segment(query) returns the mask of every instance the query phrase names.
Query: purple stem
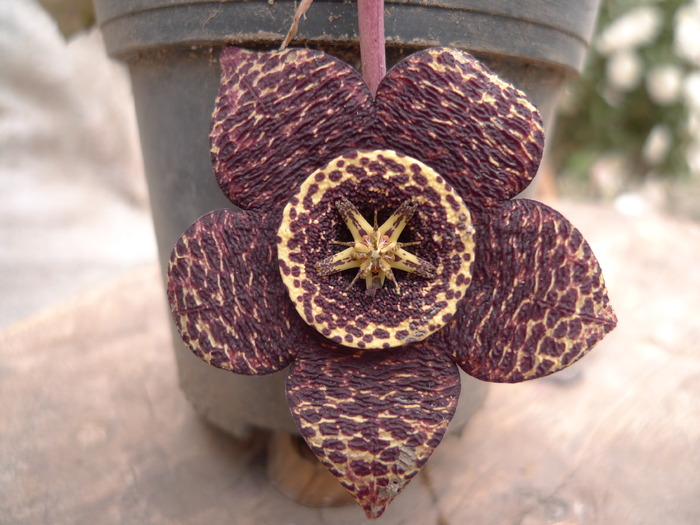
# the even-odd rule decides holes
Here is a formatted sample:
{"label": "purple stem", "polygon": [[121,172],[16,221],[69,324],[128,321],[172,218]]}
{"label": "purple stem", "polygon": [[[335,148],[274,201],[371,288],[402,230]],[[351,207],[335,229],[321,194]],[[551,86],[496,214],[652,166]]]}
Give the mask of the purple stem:
{"label": "purple stem", "polygon": [[358,19],[361,59],[363,76],[373,96],[376,94],[379,83],[386,73],[384,21],[384,0],[358,0]]}

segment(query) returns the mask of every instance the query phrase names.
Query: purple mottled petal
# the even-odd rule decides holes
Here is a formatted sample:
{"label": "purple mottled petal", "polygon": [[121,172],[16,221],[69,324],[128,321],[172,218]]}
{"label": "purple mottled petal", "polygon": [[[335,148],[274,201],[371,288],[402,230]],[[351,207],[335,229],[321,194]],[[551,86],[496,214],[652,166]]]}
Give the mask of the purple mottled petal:
{"label": "purple mottled petal", "polygon": [[476,252],[471,284],[453,320],[439,335],[457,363],[469,374],[482,380],[498,382],[517,382],[548,375],[564,368],[578,360],[615,327],[617,320],[609,301],[600,266],[591,249],[579,231],[559,213],[540,203],[523,199],[506,202],[476,214]]}
{"label": "purple mottled petal", "polygon": [[266,211],[284,205],[301,182],[313,171],[345,151],[364,147],[370,136],[362,132],[373,118],[372,98],[360,75],[348,65],[324,53],[306,49],[291,49],[269,52],[254,52],[228,46],[221,51],[222,79],[214,113],[210,138],[214,171],[220,186],[230,200],[243,208]]}
{"label": "purple mottled petal", "polygon": [[466,52],[448,48],[432,48],[411,55],[391,69],[379,87],[376,99],[378,135],[383,138],[387,147],[421,160],[443,175],[470,205],[489,204],[511,198],[524,189],[536,174],[543,152],[544,138],[540,114],[522,92],[500,78]]}
{"label": "purple mottled petal", "polygon": [[295,420],[311,449],[348,490],[363,508],[368,517],[376,518],[417,473],[440,442],[455,411],[460,391],[459,370],[444,351],[426,342],[422,342],[393,351],[376,352],[335,349],[322,345],[302,350],[292,365],[287,382],[287,397]]}
{"label": "purple mottled petal", "polygon": [[306,340],[306,327],[298,317],[281,280],[274,241],[275,229],[270,219],[258,214],[238,211],[218,210],[201,217],[182,236],[173,249],[168,274],[168,297],[174,321],[184,341],[195,355],[216,367],[242,374],[257,375],[271,373],[286,367]]}

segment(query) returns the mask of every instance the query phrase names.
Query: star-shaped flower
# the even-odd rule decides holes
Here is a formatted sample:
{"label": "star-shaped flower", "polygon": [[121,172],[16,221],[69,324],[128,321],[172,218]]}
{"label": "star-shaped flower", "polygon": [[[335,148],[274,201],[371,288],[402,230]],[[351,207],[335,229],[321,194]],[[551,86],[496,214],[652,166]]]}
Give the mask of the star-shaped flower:
{"label": "star-shaped flower", "polygon": [[290,366],[286,394],[295,421],[313,452],[357,499],[369,517],[377,517],[422,467],[443,436],[456,407],[460,389],[458,367],[477,378],[497,382],[515,382],[545,376],[570,365],[591,349],[616,323],[597,260],[579,231],[553,209],[532,200],[513,199],[535,176],[542,154],[544,139],[539,115],[526,96],[463,51],[435,47],[412,55],[395,66],[381,82],[374,100],[357,71],[322,52],[300,49],[260,53],[229,47],[221,51],[222,81],[213,117],[211,136],[213,169],[224,193],[239,209],[213,211],[197,220],[177,242],[170,260],[168,292],[173,318],[186,344],[198,356],[216,367],[247,375],[268,374]]}

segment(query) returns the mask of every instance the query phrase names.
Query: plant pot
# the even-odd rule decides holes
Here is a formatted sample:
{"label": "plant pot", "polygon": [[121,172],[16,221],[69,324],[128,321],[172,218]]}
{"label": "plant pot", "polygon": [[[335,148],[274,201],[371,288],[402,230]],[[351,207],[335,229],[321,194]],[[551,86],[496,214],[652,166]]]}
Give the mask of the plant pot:
{"label": "plant pot", "polygon": [[[254,49],[277,48],[292,21],[294,2],[174,0],[93,0],[109,54],[129,64],[161,264],[164,271],[173,245],[191,223],[209,210],[232,206],[215,183],[210,162],[208,137],[211,115],[219,83],[218,51],[226,42]],[[449,0],[430,2],[385,0],[385,21],[389,65],[418,49],[438,45],[449,45],[469,50],[527,93],[542,112],[546,128],[550,127],[558,92],[565,81],[581,70],[597,12],[598,0],[523,1],[491,0]],[[181,387],[195,408],[209,421],[239,436],[252,426],[297,433],[284,398],[285,371],[264,377],[244,377],[217,370],[190,354],[175,333],[175,350]],[[298,37],[292,44],[322,49],[356,66],[359,60],[355,3],[316,0],[302,22]],[[464,375],[462,399],[450,429],[459,430],[484,401],[487,385]]]}

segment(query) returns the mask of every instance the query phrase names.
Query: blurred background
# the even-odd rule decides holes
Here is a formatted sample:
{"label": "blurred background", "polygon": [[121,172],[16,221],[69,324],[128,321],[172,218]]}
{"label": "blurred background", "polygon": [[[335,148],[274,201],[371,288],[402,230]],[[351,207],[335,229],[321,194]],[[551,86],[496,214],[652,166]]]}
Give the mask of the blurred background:
{"label": "blurred background", "polygon": [[94,27],[90,1],[46,2],[42,5],[34,0],[1,0],[0,8],[0,329],[41,309],[74,296],[92,286],[118,276],[137,265],[156,260],[155,242],[149,215],[139,142],[128,74],[123,66],[107,58],[99,32]]}
{"label": "blurred background", "polygon": [[613,201],[622,212],[639,213],[655,208],[673,214],[700,219],[700,208],[697,204],[700,197],[700,1],[694,0],[605,0],[602,4],[595,38],[583,76],[567,88],[560,99],[560,114],[551,152],[551,160],[560,193]]}

